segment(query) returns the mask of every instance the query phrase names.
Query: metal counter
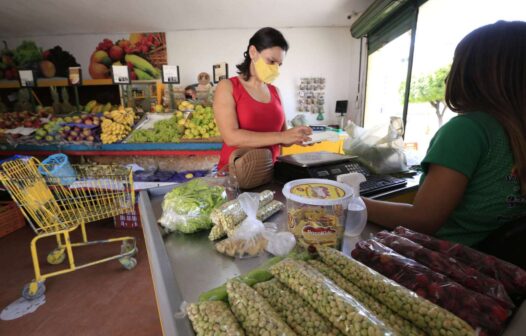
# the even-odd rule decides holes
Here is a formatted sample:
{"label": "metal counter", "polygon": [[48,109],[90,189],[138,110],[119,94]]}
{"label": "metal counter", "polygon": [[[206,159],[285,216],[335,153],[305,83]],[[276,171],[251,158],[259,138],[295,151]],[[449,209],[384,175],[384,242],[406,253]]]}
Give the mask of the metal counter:
{"label": "metal counter", "polygon": [[[189,320],[185,317],[173,317],[178,315],[184,302],[195,302],[200,293],[221,285],[227,280],[231,278],[247,272],[263,263],[270,256],[266,254],[259,257],[239,260],[222,255],[216,252],[212,243],[207,239],[208,231],[187,235],[174,233],[162,237],[162,231],[156,221],[162,215],[161,204],[163,195],[174,187],[167,188],[153,189],[149,191],[141,191],[139,197],[139,207],[148,255],[163,332],[167,336],[175,335],[179,336],[194,335]],[[517,312],[503,336],[521,336],[526,335],[526,303],[522,303],[521,309]],[[380,228],[373,225],[368,225],[360,237],[352,239],[346,238],[343,244],[343,252],[348,255],[358,240],[369,237],[371,233],[377,232]],[[278,224],[279,230],[285,230],[286,220],[286,212],[282,211],[267,220]],[[280,200],[283,196],[278,192],[275,197]]]}

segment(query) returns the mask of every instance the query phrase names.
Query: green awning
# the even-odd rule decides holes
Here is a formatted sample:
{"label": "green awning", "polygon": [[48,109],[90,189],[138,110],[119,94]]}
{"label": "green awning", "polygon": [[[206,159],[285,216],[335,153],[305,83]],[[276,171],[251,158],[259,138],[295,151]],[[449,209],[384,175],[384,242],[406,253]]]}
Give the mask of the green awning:
{"label": "green awning", "polygon": [[354,38],[368,37],[368,50],[369,54],[377,50],[389,42],[412,28],[416,21],[417,17],[418,7],[428,0],[376,0],[360,17],[351,27],[351,33]]}

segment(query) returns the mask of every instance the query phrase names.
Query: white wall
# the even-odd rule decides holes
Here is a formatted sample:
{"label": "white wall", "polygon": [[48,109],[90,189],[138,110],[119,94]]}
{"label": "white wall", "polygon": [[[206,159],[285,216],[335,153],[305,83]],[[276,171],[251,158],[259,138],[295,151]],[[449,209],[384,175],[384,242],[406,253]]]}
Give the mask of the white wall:
{"label": "white wall", "polygon": [[[311,76],[323,76],[327,79],[326,92],[326,120],[320,123],[339,123],[334,113],[336,100],[352,100],[352,86],[356,80],[351,79],[353,63],[357,63],[353,54],[358,52],[355,47],[356,41],[351,36],[348,28],[285,28],[280,30],[288,41],[290,46],[289,51],[280,70],[281,74],[274,84],[280,89],[287,119],[291,119],[296,113],[297,88],[300,77]],[[211,71],[211,65],[220,62],[227,62],[229,66],[229,76],[235,76],[235,65],[241,62],[249,40],[255,31],[251,29],[238,29],[234,30],[211,30],[179,31],[167,33],[168,55],[169,64],[175,64],[180,66],[182,83],[195,83],[197,74],[202,71]],[[310,122],[316,124],[321,122],[316,121],[316,114],[306,114]]]}
{"label": "white wall", "polygon": [[[297,89],[299,78],[309,76],[322,76],[326,78],[326,113],[324,122],[317,122],[315,114],[306,114],[310,123],[315,124],[338,123],[338,118],[334,113],[336,100],[349,100],[350,111],[352,116],[357,83],[359,42],[351,37],[349,27],[314,27],[312,28],[286,28],[280,29],[291,46],[281,69],[281,74],[275,84],[280,89],[286,114],[289,121],[296,113]],[[249,39],[255,31],[251,29],[229,29],[225,30],[199,30],[166,32],[168,56],[168,63],[180,66],[182,85],[196,83],[198,73],[204,71],[212,73],[212,65],[221,62],[227,62],[229,66],[229,76],[235,76],[235,65],[241,61]],[[126,34],[106,34],[102,35],[71,35],[31,37],[43,50],[59,45],[74,55],[83,68],[85,77],[89,76],[87,70],[89,58],[95,47],[103,38],[109,38],[115,41],[121,38],[127,38]],[[13,48],[19,45],[23,38],[8,39],[9,46]]]}

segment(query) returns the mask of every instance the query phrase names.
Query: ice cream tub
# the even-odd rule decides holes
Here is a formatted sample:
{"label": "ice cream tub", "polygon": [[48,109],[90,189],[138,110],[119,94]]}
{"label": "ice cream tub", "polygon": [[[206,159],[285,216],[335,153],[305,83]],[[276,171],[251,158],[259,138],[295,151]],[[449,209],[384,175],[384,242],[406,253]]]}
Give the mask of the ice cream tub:
{"label": "ice cream tub", "polygon": [[353,195],[352,188],[345,184],[330,180],[322,179],[298,179],[285,184],[282,191],[287,200],[288,230],[294,234],[299,243],[305,247],[312,245],[321,245],[340,248],[343,236],[346,210],[347,206]]}

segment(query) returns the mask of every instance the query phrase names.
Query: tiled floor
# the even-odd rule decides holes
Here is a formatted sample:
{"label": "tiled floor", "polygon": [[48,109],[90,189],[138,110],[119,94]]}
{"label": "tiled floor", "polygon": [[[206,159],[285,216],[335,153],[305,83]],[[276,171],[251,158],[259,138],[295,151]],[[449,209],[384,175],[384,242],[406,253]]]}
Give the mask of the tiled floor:
{"label": "tiled floor", "polygon": [[[90,224],[87,228],[89,240],[129,235],[137,237],[139,250],[137,267],[130,271],[125,270],[118,261],[112,261],[63,275],[51,278],[46,281],[46,303],[35,312],[11,321],[0,321],[0,335],[51,335],[55,336],[66,335],[162,335],[142,230],[124,230],[114,229],[111,222]],[[0,239],[0,310],[19,298],[23,285],[34,277],[29,248],[29,243],[34,234],[30,228],[26,227]],[[119,251],[119,244],[78,248],[78,263],[104,257]],[[43,240],[39,247],[41,260],[45,260],[48,251],[54,248],[54,239]],[[57,267],[48,265],[44,262],[44,271]]]}

